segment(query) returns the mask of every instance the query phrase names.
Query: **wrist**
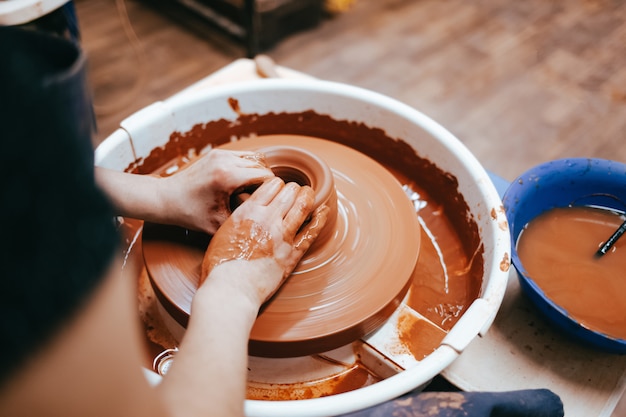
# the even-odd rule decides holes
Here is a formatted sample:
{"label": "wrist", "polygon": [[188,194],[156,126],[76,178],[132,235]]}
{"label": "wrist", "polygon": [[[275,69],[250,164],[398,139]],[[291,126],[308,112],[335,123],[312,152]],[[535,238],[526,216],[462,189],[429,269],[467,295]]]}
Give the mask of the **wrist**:
{"label": "wrist", "polygon": [[201,224],[195,203],[199,199],[189,195],[188,190],[189,184],[174,178],[174,176],[156,178],[157,182],[155,195],[159,212],[159,223],[173,225],[194,230],[204,231],[199,225]]}
{"label": "wrist", "polygon": [[155,208],[158,208],[158,222],[165,224],[173,224],[182,225],[179,201],[180,201],[179,190],[172,185],[171,177],[154,177],[155,182],[154,186]]}
{"label": "wrist", "polygon": [[246,292],[226,279],[216,279],[216,276],[212,276],[209,280],[205,281],[198,289],[194,295],[192,302],[190,320],[190,324],[201,317],[227,317],[230,323],[239,327],[242,332],[249,333],[259,312],[260,304]]}
{"label": "wrist", "polygon": [[241,297],[249,304],[254,311],[255,317],[261,306],[275,291],[282,281],[283,271],[272,258],[261,258],[256,260],[233,259],[215,266],[210,271],[209,275],[200,287],[214,293],[221,293],[230,300],[230,297]]}

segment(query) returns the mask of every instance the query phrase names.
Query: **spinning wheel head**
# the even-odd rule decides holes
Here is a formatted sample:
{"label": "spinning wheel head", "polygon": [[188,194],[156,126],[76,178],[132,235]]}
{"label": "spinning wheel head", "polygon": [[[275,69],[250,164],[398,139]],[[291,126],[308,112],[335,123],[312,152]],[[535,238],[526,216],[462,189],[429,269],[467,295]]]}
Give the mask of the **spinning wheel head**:
{"label": "spinning wheel head", "polygon": [[[272,135],[245,139],[224,145],[228,149],[264,152],[268,163],[278,177],[304,185],[310,185],[316,193],[315,206],[326,203],[331,209],[331,215],[321,234],[276,296],[263,307],[251,332],[250,351],[253,355],[275,357],[301,356],[330,350],[354,341],[382,325],[398,306],[408,290],[411,276],[417,261],[420,243],[420,226],[413,205],[394,176],[374,160],[353,149],[337,143],[316,138],[288,135]],[[165,315],[170,316],[170,331],[181,338],[189,315],[191,300],[198,285],[201,262],[210,237],[174,227],[145,224],[143,236],[144,260],[154,289]]]}

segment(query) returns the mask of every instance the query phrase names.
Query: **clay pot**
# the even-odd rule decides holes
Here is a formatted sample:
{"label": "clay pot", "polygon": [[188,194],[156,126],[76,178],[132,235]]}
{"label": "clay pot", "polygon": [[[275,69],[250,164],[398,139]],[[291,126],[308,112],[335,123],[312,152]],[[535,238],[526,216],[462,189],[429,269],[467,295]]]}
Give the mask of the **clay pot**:
{"label": "clay pot", "polygon": [[337,197],[334,179],[331,169],[326,162],[312,152],[305,149],[292,146],[274,146],[260,149],[258,150],[266,156],[266,161],[276,176],[280,177],[286,182],[295,182],[301,185],[308,185],[314,190],[315,194],[314,208],[325,203],[329,208],[329,213],[326,224],[314,244],[313,248],[324,244],[334,230],[337,216]]}

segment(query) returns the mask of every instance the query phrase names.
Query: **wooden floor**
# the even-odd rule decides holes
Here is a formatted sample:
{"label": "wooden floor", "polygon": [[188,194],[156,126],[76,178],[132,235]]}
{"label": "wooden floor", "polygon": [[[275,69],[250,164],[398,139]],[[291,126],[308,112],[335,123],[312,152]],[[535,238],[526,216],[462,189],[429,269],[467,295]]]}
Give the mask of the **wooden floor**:
{"label": "wooden floor", "polygon": [[[524,0],[358,0],[350,12],[324,19],[315,29],[290,36],[267,53],[280,64],[321,78],[362,86],[391,96],[419,109],[445,126],[469,147],[486,168],[510,179],[535,164],[554,158],[579,156],[608,158],[626,162],[626,2],[622,0]],[[128,0],[126,4],[130,20],[146,54],[135,53],[117,13],[115,0],[76,0],[83,45],[90,60],[91,79],[98,111],[99,141],[112,132],[124,117],[156,100],[163,99],[245,54],[243,46],[191,21],[184,25],[144,3]]]}

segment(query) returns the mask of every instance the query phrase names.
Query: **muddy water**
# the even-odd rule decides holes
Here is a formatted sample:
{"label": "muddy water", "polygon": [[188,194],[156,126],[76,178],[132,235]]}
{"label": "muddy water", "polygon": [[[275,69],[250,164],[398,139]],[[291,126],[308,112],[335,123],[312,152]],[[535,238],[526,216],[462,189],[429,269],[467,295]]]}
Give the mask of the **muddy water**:
{"label": "muddy water", "polygon": [[626,270],[626,239],[618,240],[611,250],[601,258],[594,256],[599,247],[623,222],[623,218],[608,210],[586,207],[554,208],[540,215],[529,223],[518,239],[517,248],[520,259],[532,280],[543,290],[548,297],[586,327],[617,338],[626,339],[626,280],[623,275]]}

